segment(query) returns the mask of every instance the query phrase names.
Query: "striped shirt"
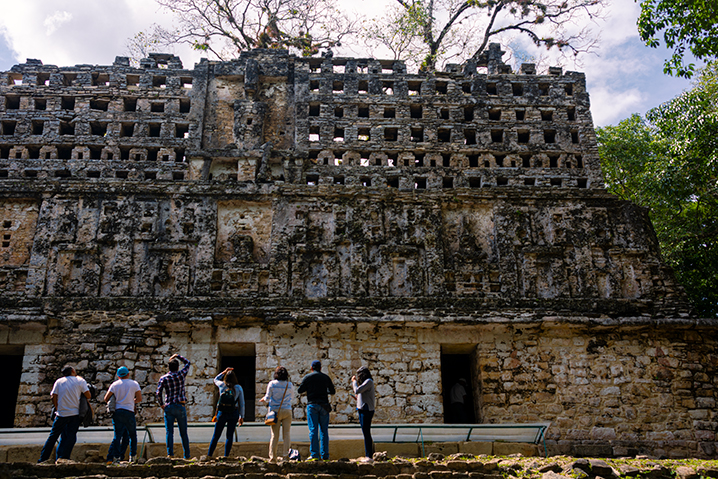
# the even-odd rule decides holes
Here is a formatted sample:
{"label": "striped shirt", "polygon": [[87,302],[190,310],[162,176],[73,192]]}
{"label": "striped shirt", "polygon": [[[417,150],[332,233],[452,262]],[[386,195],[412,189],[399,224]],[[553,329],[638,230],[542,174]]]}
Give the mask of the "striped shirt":
{"label": "striped shirt", "polygon": [[[170,372],[162,376],[159,381],[156,394],[160,403],[166,407],[172,404],[180,404],[186,402],[185,382],[185,378],[188,373],[190,365],[190,361],[183,357],[178,355],[177,359],[181,360],[185,365],[181,370],[174,372]],[[163,402],[163,390],[166,390],[166,397]]]}

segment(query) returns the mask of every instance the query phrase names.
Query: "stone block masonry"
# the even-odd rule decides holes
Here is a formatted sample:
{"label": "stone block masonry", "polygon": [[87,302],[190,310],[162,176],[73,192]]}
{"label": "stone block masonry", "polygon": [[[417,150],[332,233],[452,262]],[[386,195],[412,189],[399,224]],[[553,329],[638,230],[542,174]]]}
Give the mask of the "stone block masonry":
{"label": "stone block masonry", "polygon": [[[358,366],[367,365],[374,373],[378,396],[377,422],[449,422],[448,391],[460,375],[469,380],[469,411],[473,421],[491,423],[552,422],[548,437],[552,452],[571,453],[608,448],[611,454],[716,455],[716,321],[692,317],[683,292],[662,260],[647,212],[604,191],[584,75],[555,68],[540,76],[530,64],[513,73],[494,45],[488,62],[430,74],[409,74],[402,62],[347,58],[297,58],[284,51],[255,50],[227,63],[203,61],[189,71],[172,55],[152,54],[135,69],[121,56],[110,66],[55,67],[32,59],[0,75],[0,339],[1,357],[21,357],[7,428],[46,425],[50,387],[66,362],[104,391],[120,363],[128,366],[144,389],[138,417],[142,423],[162,420],[152,393],[170,355],[178,352],[194,361],[188,381],[190,420],[204,422],[212,416],[217,392],[211,380],[222,365],[242,364],[251,418],[266,413],[259,400],[275,366],[286,366],[296,384],[307,371],[311,359],[321,359],[338,387],[332,421],[356,422],[349,380]],[[303,398],[295,403],[294,418],[304,419]]]}

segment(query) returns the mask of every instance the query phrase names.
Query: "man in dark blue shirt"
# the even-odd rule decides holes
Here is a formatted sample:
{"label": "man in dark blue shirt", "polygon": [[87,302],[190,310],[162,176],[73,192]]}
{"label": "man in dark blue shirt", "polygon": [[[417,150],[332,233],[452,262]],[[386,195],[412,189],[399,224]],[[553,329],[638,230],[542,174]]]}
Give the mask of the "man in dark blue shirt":
{"label": "man in dark blue shirt", "polygon": [[329,440],[328,427],[331,408],[328,397],[329,394],[335,394],[335,389],[330,377],[321,372],[321,362],[316,360],[311,363],[311,372],[303,378],[298,390],[299,395],[306,392],[308,401],[307,410],[307,417],[310,439],[310,454],[312,459],[329,460]]}

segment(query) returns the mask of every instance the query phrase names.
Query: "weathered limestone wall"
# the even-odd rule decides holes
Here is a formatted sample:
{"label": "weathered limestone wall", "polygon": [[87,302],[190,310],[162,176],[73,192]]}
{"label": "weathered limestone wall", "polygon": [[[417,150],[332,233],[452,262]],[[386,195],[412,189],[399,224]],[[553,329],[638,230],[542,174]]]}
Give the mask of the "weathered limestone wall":
{"label": "weathered limestone wall", "polygon": [[[664,264],[646,211],[605,192],[584,75],[554,67],[542,75],[530,64],[513,73],[495,44],[482,62],[428,74],[407,73],[403,62],[352,58],[296,58],[283,50],[253,50],[228,63],[204,61],[187,71],[173,55],[153,54],[136,69],[120,56],[112,66],[58,67],[30,59],[0,77],[0,250],[0,355],[24,356],[14,426],[45,425],[50,407],[49,390],[64,364],[74,364],[86,378],[105,390],[120,363],[128,366],[143,387],[142,422],[161,420],[152,394],[169,356],[177,351],[194,361],[188,384],[190,418],[205,421],[212,415],[215,389],[211,381],[224,358],[253,357],[256,405],[275,366],[282,363],[298,382],[312,359],[321,358],[338,386],[334,422],[355,420],[348,378],[364,363],[374,371],[379,397],[378,422],[446,422],[442,357],[462,354],[471,373],[476,420],[486,422],[551,421],[550,439],[553,452],[584,451],[620,455],[641,451],[663,454],[715,456],[715,340],[718,323],[693,319],[684,294]],[[294,417],[305,415],[298,402]]]}
{"label": "weathered limestone wall", "polygon": [[[119,364],[127,365],[143,388],[144,399],[137,416],[141,423],[161,421],[161,412],[152,395],[169,356],[177,351],[194,362],[187,380],[189,399],[188,410],[191,421],[207,421],[212,415],[217,392],[211,381],[218,369],[220,350],[224,347],[251,344],[256,346],[256,404],[277,365],[286,366],[295,384],[307,373],[310,361],[319,357],[337,387],[332,422],[356,422],[354,400],[350,390],[350,379],[359,365],[367,365],[373,371],[378,393],[377,422],[441,422],[444,416],[439,358],[442,350],[460,347],[472,352],[477,415],[483,422],[498,423],[552,422],[547,438],[552,453],[626,456],[641,453],[675,456],[715,456],[715,379],[718,368],[715,336],[701,324],[691,320],[669,330],[650,320],[639,326],[622,326],[615,321],[584,318],[546,318],[543,322],[513,323],[497,320],[464,324],[443,324],[439,319],[398,313],[392,321],[377,318],[360,322],[257,322],[249,317],[216,319],[205,317],[177,320],[146,314],[121,315],[96,312],[78,312],[48,321],[48,329],[22,335],[4,328],[6,343],[25,342],[26,363],[17,410],[18,426],[40,426],[46,423],[50,405],[46,397],[59,372],[55,366],[73,362],[84,377],[104,391],[108,387]],[[305,398],[295,401],[294,419],[304,419]],[[102,412],[100,423],[109,425],[109,418]],[[260,416],[267,412],[262,405],[255,409]]]}

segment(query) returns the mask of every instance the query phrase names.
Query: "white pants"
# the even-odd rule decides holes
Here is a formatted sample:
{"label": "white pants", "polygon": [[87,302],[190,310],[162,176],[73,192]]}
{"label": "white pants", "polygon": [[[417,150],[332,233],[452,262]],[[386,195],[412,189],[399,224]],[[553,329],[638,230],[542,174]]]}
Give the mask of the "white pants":
{"label": "white pants", "polygon": [[287,458],[291,446],[290,431],[292,416],[292,409],[280,409],[277,413],[277,423],[271,426],[271,436],[269,448],[269,455],[270,461],[276,460],[277,456],[280,425],[283,430],[283,456]]}

